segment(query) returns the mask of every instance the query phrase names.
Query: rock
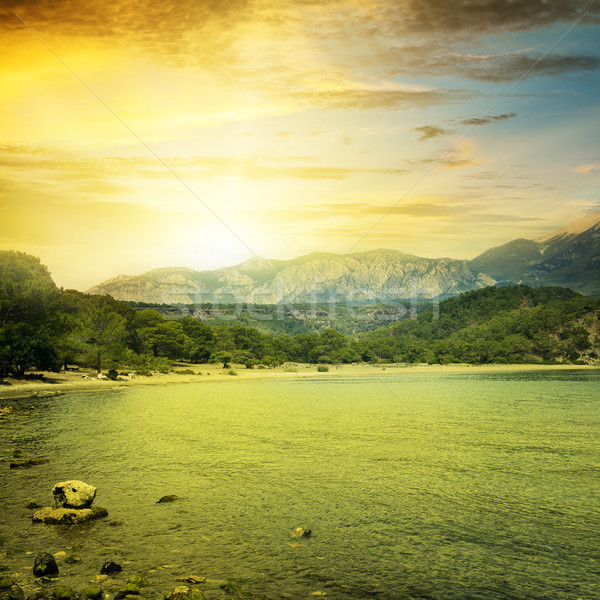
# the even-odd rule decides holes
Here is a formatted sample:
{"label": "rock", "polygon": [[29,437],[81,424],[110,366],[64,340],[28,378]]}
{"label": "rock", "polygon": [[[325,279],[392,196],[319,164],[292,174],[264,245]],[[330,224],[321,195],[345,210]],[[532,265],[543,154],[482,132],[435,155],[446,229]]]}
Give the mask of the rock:
{"label": "rock", "polygon": [[98,507],[82,509],[64,508],[58,508],[54,509],[49,506],[35,512],[32,516],[33,522],[41,522],[49,524],[75,524],[89,521],[108,516],[108,510],[102,507]]}
{"label": "rock", "polygon": [[62,559],[66,557],[67,555],[68,554],[64,551],[60,551],[55,553],[54,552],[53,557],[56,559]]}
{"label": "rock", "polygon": [[0,577],[0,600],[24,600],[24,593],[20,586],[16,584],[15,580],[8,576]]}
{"label": "rock", "polygon": [[312,533],[311,529],[307,529],[302,527],[298,527],[294,530],[293,535],[296,537],[310,537]]}
{"label": "rock", "polygon": [[30,500],[26,506],[28,509],[42,508],[43,506],[42,504],[35,500]]}
{"label": "rock", "polygon": [[77,563],[81,561],[81,559],[78,555],[74,554],[69,554],[65,557],[64,562],[68,564],[72,564]]}
{"label": "rock", "polygon": [[149,582],[148,581],[147,579],[138,575],[133,575],[127,580],[127,584],[132,584],[140,587],[147,586]]}
{"label": "rock", "polygon": [[51,554],[45,552],[38,554],[34,562],[33,573],[36,577],[50,577],[58,575],[59,571],[56,561]]}
{"label": "rock", "polygon": [[115,573],[123,571],[121,565],[109,560],[102,565],[100,573],[105,575],[109,575]]}
{"label": "rock", "polygon": [[128,596],[132,595],[135,596],[139,596],[140,590],[138,586],[134,584],[128,583],[123,589],[118,592],[115,596],[115,600],[121,600]]}
{"label": "rock", "polygon": [[26,600],[46,600],[48,597],[49,592],[46,590],[42,590],[44,591],[39,591],[33,592],[27,596]]}
{"label": "rock", "polygon": [[83,600],[100,600],[103,595],[103,588],[96,586],[90,586],[81,590],[79,594],[79,598]]}
{"label": "rock", "polygon": [[24,468],[29,468],[32,466],[41,464],[48,463],[50,459],[43,457],[38,457],[34,458],[19,460],[15,460],[10,462],[9,466],[11,469]]}
{"label": "rock", "polygon": [[54,499],[56,508],[69,508],[80,509],[92,507],[91,506],[96,494],[96,488],[81,481],[73,480],[59,483],[53,487],[52,492]]}
{"label": "rock", "polygon": [[109,527],[110,526],[120,526],[124,524],[124,522],[119,520],[112,520],[108,522]]}
{"label": "rock", "polygon": [[0,590],[0,600],[24,600],[25,596],[23,591],[21,587],[16,584],[11,585],[11,586],[4,589]]}
{"label": "rock", "polygon": [[73,600],[76,595],[72,588],[68,586],[56,586],[51,592],[49,596],[52,600]]}
{"label": "rock", "polygon": [[193,575],[190,575],[180,580],[188,583],[197,584],[204,583],[208,580],[207,579],[206,577],[201,577]]}
{"label": "rock", "polygon": [[165,600],[205,600],[205,597],[202,592],[194,588],[191,588],[187,586],[177,586],[172,590],[165,595]]}
{"label": "rock", "polygon": [[164,503],[173,502],[179,499],[179,497],[175,495],[165,495],[158,500],[157,503]]}

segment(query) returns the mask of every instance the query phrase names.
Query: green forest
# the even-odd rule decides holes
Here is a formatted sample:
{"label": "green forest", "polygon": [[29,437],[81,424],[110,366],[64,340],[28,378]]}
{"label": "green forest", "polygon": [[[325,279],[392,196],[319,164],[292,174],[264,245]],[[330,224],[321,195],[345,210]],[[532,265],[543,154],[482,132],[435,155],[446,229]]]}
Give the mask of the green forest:
{"label": "green forest", "polygon": [[96,296],[58,288],[38,258],[20,252],[4,251],[0,253],[0,377],[22,377],[30,370],[59,371],[71,365],[104,370],[126,369],[141,373],[154,371],[169,372],[173,362],[239,364],[248,368],[277,366],[287,362],[326,364],[368,362],[433,363],[554,363],[597,364],[600,352],[599,324],[600,302],[564,288],[534,288],[525,286],[491,287],[466,293],[430,306],[397,322],[368,331],[345,334],[333,327],[297,335],[268,333],[234,320],[212,326],[189,315],[166,315],[159,311],[122,302],[107,296]]}

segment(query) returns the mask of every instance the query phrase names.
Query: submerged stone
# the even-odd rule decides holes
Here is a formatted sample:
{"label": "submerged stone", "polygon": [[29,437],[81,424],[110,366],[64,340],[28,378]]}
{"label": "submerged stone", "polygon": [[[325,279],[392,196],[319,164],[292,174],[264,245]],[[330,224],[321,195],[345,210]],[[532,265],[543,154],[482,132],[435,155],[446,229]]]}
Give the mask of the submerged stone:
{"label": "submerged stone", "polygon": [[32,466],[47,463],[51,460],[45,457],[37,457],[35,458],[26,459],[20,460],[15,460],[9,463],[9,467],[12,469],[25,468],[29,468]]}
{"label": "submerged stone", "polygon": [[96,586],[90,586],[85,588],[80,591],[79,596],[82,600],[100,600],[103,595],[103,588]]}
{"label": "submerged stone", "polygon": [[158,500],[157,503],[164,503],[173,502],[179,499],[179,497],[175,495],[165,495]]}
{"label": "submerged stone", "polygon": [[133,575],[127,580],[127,584],[132,584],[140,587],[147,586],[149,582],[148,581],[147,579],[141,576],[137,575]]}
{"label": "submerged stone", "polygon": [[115,600],[121,600],[127,596],[131,595],[135,596],[139,596],[140,590],[138,586],[131,583],[127,583],[123,589],[118,592],[115,596]]}
{"label": "submerged stone", "polygon": [[205,597],[201,591],[187,586],[177,586],[172,590],[165,595],[165,600],[205,600]]}
{"label": "submerged stone", "polygon": [[44,552],[39,554],[34,561],[33,574],[37,577],[51,577],[59,574],[59,570],[55,558],[49,553]]}
{"label": "submerged stone", "polygon": [[1,590],[0,591],[0,600],[24,600],[25,596],[23,590],[18,584],[14,584],[9,587]]}
{"label": "submerged stone", "polygon": [[76,594],[73,589],[69,586],[56,586],[51,592],[49,597],[53,600],[73,600]]}

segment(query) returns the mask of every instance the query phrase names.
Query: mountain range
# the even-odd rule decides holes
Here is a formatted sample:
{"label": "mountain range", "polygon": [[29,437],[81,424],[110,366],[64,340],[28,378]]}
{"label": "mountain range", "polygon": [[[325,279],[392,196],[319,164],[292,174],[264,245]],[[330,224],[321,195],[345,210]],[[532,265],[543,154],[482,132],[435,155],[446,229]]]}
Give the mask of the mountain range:
{"label": "mountain range", "polygon": [[88,292],[92,294],[107,294],[119,300],[160,304],[236,303],[241,302],[256,304],[300,303],[348,301],[364,302],[425,297],[445,297],[492,285],[526,284],[536,286],[554,285],[567,287],[590,296],[600,296],[600,211],[575,221],[545,237],[536,240],[518,239],[488,250],[470,261],[447,258],[423,258],[393,250],[382,249],[350,254],[314,253],[288,260],[279,260],[254,257],[238,265],[209,271],[198,271],[182,267],[154,269],[138,276],[120,275],[91,288]]}

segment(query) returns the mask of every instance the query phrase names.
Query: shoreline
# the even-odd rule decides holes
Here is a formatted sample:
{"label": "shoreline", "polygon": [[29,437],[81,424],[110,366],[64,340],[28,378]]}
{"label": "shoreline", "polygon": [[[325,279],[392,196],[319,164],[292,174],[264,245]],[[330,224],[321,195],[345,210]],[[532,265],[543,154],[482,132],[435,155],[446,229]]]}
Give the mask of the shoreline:
{"label": "shoreline", "polygon": [[[329,372],[317,372],[317,365],[307,364],[289,364],[271,369],[247,369],[243,366],[233,365],[230,370],[214,365],[181,365],[168,374],[155,373],[151,376],[136,376],[130,380],[115,381],[104,379],[97,379],[94,371],[90,370],[70,371],[57,373],[41,372],[45,379],[40,380],[17,380],[10,378],[0,384],[0,400],[15,400],[31,398],[56,396],[71,392],[98,391],[136,387],[211,382],[217,382],[222,380],[239,381],[248,381],[264,379],[284,379],[314,377],[327,378],[343,376],[361,376],[378,374],[435,373],[478,373],[534,371],[581,370],[594,370],[600,367],[591,365],[496,364],[484,365],[458,364],[440,365],[376,364],[329,365]],[[194,373],[177,373],[178,370],[193,371]]]}

